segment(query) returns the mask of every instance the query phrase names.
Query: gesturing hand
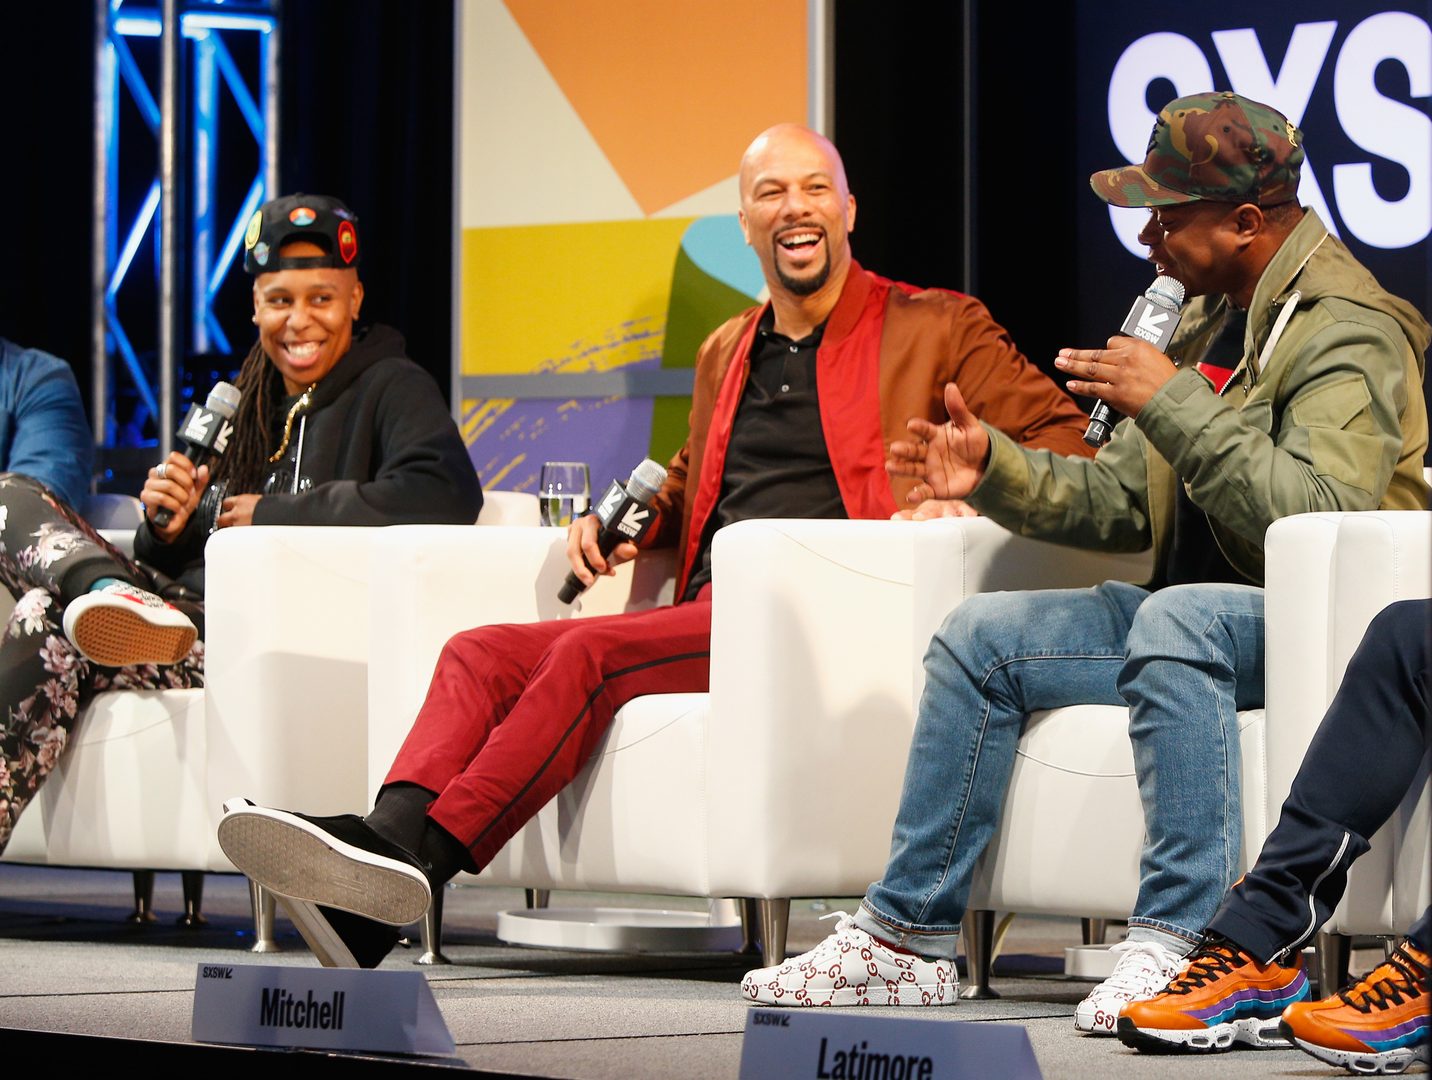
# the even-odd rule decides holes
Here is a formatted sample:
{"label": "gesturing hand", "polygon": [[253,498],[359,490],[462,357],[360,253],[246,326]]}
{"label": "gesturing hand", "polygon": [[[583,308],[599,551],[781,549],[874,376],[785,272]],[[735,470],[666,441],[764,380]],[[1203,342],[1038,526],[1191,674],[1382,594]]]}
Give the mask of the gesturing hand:
{"label": "gesturing hand", "polygon": [[911,419],[907,424],[911,440],[891,442],[885,468],[890,475],[913,477],[919,480],[906,497],[909,503],[918,504],[928,499],[961,499],[972,491],[984,473],[990,446],[988,434],[967,407],[956,385],[950,382],[944,389],[945,406],[951,420],[939,425],[923,419]]}
{"label": "gesturing hand", "polygon": [[1101,398],[1124,416],[1135,417],[1164,384],[1178,372],[1167,356],[1147,342],[1122,335],[1109,338],[1105,348],[1099,350],[1061,349],[1054,363],[1061,371],[1081,377],[1065,384],[1072,393]]}

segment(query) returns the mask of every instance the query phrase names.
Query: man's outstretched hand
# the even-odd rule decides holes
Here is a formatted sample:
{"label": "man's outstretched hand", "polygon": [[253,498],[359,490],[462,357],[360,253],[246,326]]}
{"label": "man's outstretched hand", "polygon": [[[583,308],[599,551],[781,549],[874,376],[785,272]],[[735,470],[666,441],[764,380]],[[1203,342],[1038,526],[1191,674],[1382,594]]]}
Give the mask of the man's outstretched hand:
{"label": "man's outstretched hand", "polygon": [[944,392],[945,406],[951,420],[939,425],[923,419],[910,419],[906,425],[911,439],[891,442],[885,468],[890,475],[912,477],[918,481],[907,495],[907,502],[918,504],[930,499],[961,499],[971,492],[983,475],[990,450],[989,435],[967,408],[955,383],[947,383]]}

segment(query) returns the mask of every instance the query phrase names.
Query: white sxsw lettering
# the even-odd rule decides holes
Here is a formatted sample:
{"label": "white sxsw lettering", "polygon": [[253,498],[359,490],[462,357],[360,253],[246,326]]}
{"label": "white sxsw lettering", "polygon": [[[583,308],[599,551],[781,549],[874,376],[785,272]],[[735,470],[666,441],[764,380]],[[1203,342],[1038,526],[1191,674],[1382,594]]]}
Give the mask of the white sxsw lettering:
{"label": "white sxsw lettering", "polygon": [[1423,112],[1378,94],[1373,77],[1380,62],[1395,61],[1407,70],[1411,97],[1432,96],[1432,31],[1426,22],[1411,13],[1388,12],[1368,17],[1351,32],[1340,51],[1334,75],[1334,96],[1338,117],[1347,135],[1361,148],[1401,165],[1409,175],[1408,193],[1396,201],[1384,199],[1375,188],[1369,163],[1341,164],[1333,168],[1333,189],[1348,230],[1364,243],[1381,248],[1400,248],[1423,241],[1432,230],[1432,121]]}
{"label": "white sxsw lettering", "polygon": [[[1142,162],[1156,116],[1145,105],[1146,89],[1155,79],[1166,78],[1174,84],[1176,96],[1182,96],[1206,90],[1213,85],[1212,73],[1203,52],[1195,42],[1179,33],[1159,32],[1137,39],[1121,55],[1110,78],[1108,97],[1108,114],[1111,134],[1118,151],[1130,162]],[[1110,217],[1116,235],[1126,249],[1142,259],[1147,252],[1136,238],[1148,216],[1147,211],[1109,206]]]}
{"label": "white sxsw lettering", "polygon": [[[1213,32],[1212,37],[1233,89],[1241,95],[1276,107],[1296,126],[1300,126],[1318,76],[1326,57],[1337,26],[1335,21],[1296,25],[1278,76],[1272,75],[1254,29],[1243,29]],[[1336,223],[1316,178],[1311,159],[1305,151],[1305,160],[1301,170],[1299,198],[1303,205],[1312,207],[1332,232],[1337,233]]]}
{"label": "white sxsw lettering", "polygon": [[[1424,241],[1432,231],[1432,121],[1424,112],[1378,93],[1373,75],[1383,61],[1395,61],[1407,71],[1411,98],[1432,97],[1432,31],[1424,19],[1405,11],[1374,14],[1355,26],[1341,47],[1334,66],[1334,102],[1340,126],[1356,146],[1405,168],[1409,178],[1407,194],[1393,201],[1376,192],[1369,162],[1337,164],[1332,170],[1335,203],[1346,229],[1364,243],[1381,248],[1403,248]],[[1145,101],[1148,88],[1157,78],[1172,81],[1177,97],[1210,89],[1215,85],[1208,59],[1198,44],[1180,33],[1155,32],[1136,39],[1123,51],[1110,76],[1107,103],[1110,133],[1118,150],[1128,162],[1142,162],[1154,117]],[[1211,31],[1212,40],[1234,91],[1280,109],[1296,126],[1301,124],[1319,75],[1326,64],[1337,23],[1326,21],[1296,24],[1277,75],[1272,73],[1254,28]],[[1114,234],[1127,250],[1143,259],[1147,252],[1136,238],[1147,217],[1146,212],[1110,206],[1109,211]],[[1299,197],[1336,232],[1336,221],[1309,161],[1304,162]]]}

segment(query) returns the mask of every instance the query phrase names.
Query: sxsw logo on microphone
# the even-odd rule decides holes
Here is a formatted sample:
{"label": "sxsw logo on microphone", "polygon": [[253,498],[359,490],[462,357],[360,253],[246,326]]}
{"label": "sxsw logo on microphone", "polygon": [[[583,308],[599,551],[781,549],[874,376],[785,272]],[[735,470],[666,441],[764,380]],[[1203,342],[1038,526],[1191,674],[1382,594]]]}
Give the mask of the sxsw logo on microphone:
{"label": "sxsw logo on microphone", "polygon": [[[1142,162],[1157,108],[1173,97],[1223,88],[1274,106],[1306,132],[1307,143],[1298,198],[1339,235],[1382,250],[1405,249],[1424,242],[1432,230],[1432,119],[1426,112],[1432,92],[1432,33],[1425,10],[1397,10],[1397,0],[1341,0],[1336,4],[1312,0],[1296,6],[1211,3],[1184,9],[1162,9],[1151,15],[1147,4],[1128,4],[1116,11],[1090,5],[1082,18],[1098,20],[1085,31],[1097,38],[1121,23],[1140,28],[1159,27],[1126,43],[1109,71],[1106,86],[1109,133],[1122,156],[1131,163]],[[1136,239],[1147,213],[1110,207],[1113,230],[1124,247],[1142,258],[1146,252]]]}
{"label": "sxsw logo on microphone", "polygon": [[197,446],[203,446],[221,454],[225,452],[233,429],[231,423],[217,412],[196,404],[191,406],[180,432],[181,439]]}
{"label": "sxsw logo on microphone", "polygon": [[595,508],[595,512],[605,529],[613,529],[635,542],[642,538],[653,520],[653,511],[633,498],[619,481],[614,481]]}
{"label": "sxsw logo on microphone", "polygon": [[1166,352],[1168,344],[1180,321],[1179,313],[1154,303],[1141,295],[1136,300],[1121,328],[1122,334],[1147,341],[1162,352]]}

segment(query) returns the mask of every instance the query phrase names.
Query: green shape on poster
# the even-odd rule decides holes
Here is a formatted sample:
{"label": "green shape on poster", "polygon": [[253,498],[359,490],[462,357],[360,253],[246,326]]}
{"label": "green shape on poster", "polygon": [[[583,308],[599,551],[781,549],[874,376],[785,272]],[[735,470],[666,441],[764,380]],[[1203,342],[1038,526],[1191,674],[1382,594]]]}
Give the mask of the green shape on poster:
{"label": "green shape on poster", "polygon": [[[751,297],[717,280],[699,268],[682,247],[678,250],[673,271],[662,363],[664,369],[693,368],[699,346],[710,333],[729,318],[753,306]],[[689,431],[690,397],[656,397],[654,401],[649,456],[661,463],[667,462],[683,443]]]}

